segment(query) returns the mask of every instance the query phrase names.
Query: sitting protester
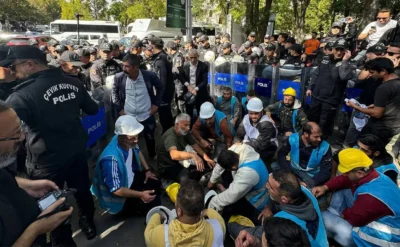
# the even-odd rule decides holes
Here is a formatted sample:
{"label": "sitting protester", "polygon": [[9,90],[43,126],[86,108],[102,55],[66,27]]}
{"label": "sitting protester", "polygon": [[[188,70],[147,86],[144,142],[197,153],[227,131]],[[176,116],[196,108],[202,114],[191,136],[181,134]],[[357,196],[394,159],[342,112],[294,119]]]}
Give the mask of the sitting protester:
{"label": "sitting protester", "polygon": [[224,221],[220,215],[213,209],[208,209],[204,210],[204,189],[200,184],[193,180],[188,179],[181,184],[175,205],[177,218],[167,225],[164,221],[160,214],[154,214],[150,219],[148,223],[144,234],[145,238],[146,246],[151,247],[157,247],[172,246],[176,247],[197,246],[208,247],[217,246],[219,247],[224,245],[224,241],[226,230]]}
{"label": "sitting protester", "polygon": [[230,149],[224,151],[219,155],[217,164],[213,171],[208,186],[209,190],[216,184],[218,180],[225,171],[230,172],[233,178],[229,177],[231,181],[224,181],[225,186],[220,184],[218,186],[223,192],[212,198],[208,206],[222,213],[224,219],[229,219],[230,216],[239,214],[249,218],[253,221],[257,221],[257,216],[265,206],[268,200],[268,192],[265,187],[268,177],[268,172],[265,165],[261,159],[259,154],[250,146],[246,144],[234,144]]}
{"label": "sitting protester", "polygon": [[[278,161],[281,169],[290,169],[297,177],[300,181],[302,185],[310,189],[314,187],[322,184],[329,180],[331,175],[332,163],[332,152],[328,142],[321,140],[322,132],[318,124],[313,122],[309,122],[305,124],[301,133],[292,133],[289,138],[278,151]],[[290,160],[286,160],[289,154]]]}
{"label": "sitting protester", "polygon": [[218,157],[219,153],[220,153],[230,147],[232,144],[234,134],[234,130],[231,124],[228,120],[225,114],[215,109],[212,103],[206,102],[201,105],[200,110],[200,115],[199,117],[193,126],[192,130],[192,134],[203,149],[207,152],[214,151],[214,157]]}
{"label": "sitting protester", "polygon": [[274,114],[278,120],[279,118],[279,122],[278,129],[279,133],[287,137],[294,133],[298,132],[307,121],[307,117],[303,109],[300,101],[296,97],[296,92],[293,88],[289,87],[283,93],[284,99],[273,104],[268,106],[265,108],[266,114],[269,118],[273,119]]}
{"label": "sitting protester", "polygon": [[246,97],[244,97],[241,99],[242,111],[242,119],[247,113],[248,115],[247,107],[247,103],[248,105],[249,100],[255,97],[257,97],[255,90],[248,90],[247,93]]}
{"label": "sitting protester", "polygon": [[233,127],[234,127],[239,123],[238,121],[240,117],[240,104],[238,100],[233,94],[232,89],[229,87],[225,87],[223,91],[223,96],[221,96],[217,97],[216,104],[216,110],[218,110],[225,114],[227,118],[230,122]]}
{"label": "sitting protester", "polygon": [[267,164],[267,161],[274,156],[278,146],[277,138],[277,131],[273,122],[268,116],[263,114],[263,106],[262,101],[258,98],[253,98],[249,100],[247,105],[248,113],[243,119],[242,123],[239,126],[235,137],[234,142],[243,142],[253,147],[256,152],[260,154],[261,157],[265,164]]}
{"label": "sitting protester", "polygon": [[96,164],[95,173],[91,190],[94,196],[96,196],[99,202],[99,207],[111,214],[137,214],[142,215],[147,213],[152,207],[160,205],[159,189],[161,185],[154,174],[150,170],[138,146],[138,137],[144,128],[133,116],[125,115],[118,118],[115,124],[115,135],[100,156]]}
{"label": "sitting protester", "polygon": [[355,246],[400,246],[400,190],[388,177],[378,172],[372,166],[373,162],[362,150],[351,148],[343,149],[339,154],[339,164],[338,169],[343,175],[334,178],[328,181],[325,185],[313,188],[313,194],[318,197],[323,195],[329,191],[336,191],[333,195],[331,200],[330,207],[322,213],[327,233],[331,237],[341,245],[350,247]]}
{"label": "sitting protester", "polygon": [[372,168],[373,167],[379,172],[384,174],[390,178],[396,185],[399,177],[399,171],[393,161],[393,157],[387,152],[383,143],[380,138],[374,135],[370,134],[365,134],[367,135],[360,136],[357,142],[358,148],[364,152],[367,156],[373,160]]}
{"label": "sitting protester", "polygon": [[195,165],[198,172],[203,172],[205,168],[203,158],[211,168],[215,164],[213,160],[209,158],[207,154],[203,150],[196,142],[190,131],[190,122],[191,118],[188,114],[182,113],[176,117],[175,126],[170,128],[162,135],[160,143],[157,149],[157,166],[156,173],[161,178],[178,182],[190,177],[189,166],[191,165]]}
{"label": "sitting protester", "polygon": [[[300,185],[295,175],[287,170],[279,170],[269,175],[268,181],[266,185],[268,189],[271,199],[259,217],[262,218],[276,217],[288,219],[300,226],[306,233],[309,241],[312,247],[328,247],[328,243],[327,236],[318,203],[316,199],[310,191]],[[250,229],[236,223],[229,223],[228,228],[232,236],[238,236],[242,229],[252,233],[256,238],[261,239],[262,235],[262,226],[255,227]],[[243,240],[243,236],[240,236],[239,241]],[[294,246],[292,245],[279,245],[282,246]]]}

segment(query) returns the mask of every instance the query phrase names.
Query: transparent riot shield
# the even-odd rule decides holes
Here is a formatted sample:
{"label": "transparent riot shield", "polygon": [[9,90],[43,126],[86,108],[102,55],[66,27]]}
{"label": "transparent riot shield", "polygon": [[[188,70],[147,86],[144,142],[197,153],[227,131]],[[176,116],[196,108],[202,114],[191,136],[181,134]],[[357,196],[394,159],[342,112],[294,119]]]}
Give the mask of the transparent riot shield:
{"label": "transparent riot shield", "polygon": [[275,89],[274,76],[276,72],[276,68],[271,65],[261,64],[258,65],[250,65],[249,72],[249,87],[255,90],[257,96],[262,100],[264,107],[272,103],[274,93]]}
{"label": "transparent riot shield", "polygon": [[275,98],[275,102],[278,101],[283,100],[283,93],[287,88],[292,87],[296,92],[296,98],[298,99],[302,99],[302,97],[304,90],[304,85],[302,85],[302,67],[297,66],[293,65],[285,65],[279,68],[279,73],[276,97]]}
{"label": "transparent riot shield", "polygon": [[248,80],[249,68],[249,64],[244,62],[232,62],[232,68],[231,72],[232,78],[232,82],[231,86],[233,90],[234,95],[240,100],[244,97],[246,97],[246,94],[249,89]]}
{"label": "transparent riot shield", "polygon": [[214,81],[215,87],[214,85],[213,90],[210,94],[213,98],[216,97],[222,96],[224,87],[231,87],[232,83],[231,74],[231,68],[232,64],[231,63],[227,61],[222,61],[224,62],[220,63],[216,61],[215,66]]}

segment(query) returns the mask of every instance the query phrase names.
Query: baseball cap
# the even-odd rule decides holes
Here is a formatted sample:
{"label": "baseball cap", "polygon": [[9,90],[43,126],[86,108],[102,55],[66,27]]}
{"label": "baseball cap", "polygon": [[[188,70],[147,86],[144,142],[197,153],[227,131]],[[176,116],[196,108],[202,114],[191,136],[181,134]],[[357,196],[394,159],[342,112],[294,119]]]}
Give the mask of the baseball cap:
{"label": "baseball cap", "polygon": [[30,39],[29,40],[29,45],[32,45],[30,46],[34,45],[38,45],[38,43],[36,39],[32,38]]}
{"label": "baseball cap", "polygon": [[95,53],[97,53],[97,49],[94,47],[89,47],[87,50],[90,54]]}
{"label": "baseball cap", "polygon": [[229,42],[227,42],[222,45],[222,49],[231,48],[232,44]]}
{"label": "baseball cap", "polygon": [[367,53],[381,54],[386,52],[386,48],[384,44],[382,43],[378,43],[372,46],[367,49]]}
{"label": "baseball cap", "polygon": [[70,62],[72,65],[77,66],[81,66],[85,64],[81,62],[80,59],[79,55],[76,52],[72,51],[66,51],[64,52],[63,52],[60,58],[60,60],[66,62]]}
{"label": "baseball cap", "polygon": [[335,41],[328,41],[325,46],[324,48],[328,49],[332,49],[334,47]]}
{"label": "baseball cap", "polygon": [[302,46],[299,44],[293,44],[289,49],[289,50],[293,50],[297,52],[297,53],[301,53],[302,51]]}
{"label": "baseball cap", "polygon": [[1,61],[0,62],[0,66],[7,66],[14,62],[15,60],[20,59],[34,59],[44,61],[46,61],[46,55],[38,48],[34,46],[15,46],[9,48],[6,58]]}
{"label": "baseball cap", "polygon": [[83,56],[89,57],[91,53],[90,53],[88,49],[84,49],[83,48],[79,49],[75,52],[77,53],[79,57],[85,57]]}
{"label": "baseball cap", "polygon": [[112,48],[111,44],[107,43],[106,44],[105,42],[101,44],[99,48],[101,51],[111,51],[112,49]]}
{"label": "baseball cap", "polygon": [[160,38],[161,37],[155,36],[151,39],[151,43],[155,45],[163,45],[164,43],[164,41]]}
{"label": "baseball cap", "polygon": [[348,45],[345,39],[338,39],[334,44],[333,48],[340,48],[347,49]]}
{"label": "baseball cap", "polygon": [[143,41],[137,40],[133,43],[132,42],[131,49],[134,48],[144,47],[144,44],[141,42]]}
{"label": "baseball cap", "polygon": [[255,37],[256,35],[257,34],[253,31],[251,32],[250,32],[249,36],[251,37]]}
{"label": "baseball cap", "polygon": [[151,45],[146,45],[145,48],[145,50],[147,50],[151,51],[153,48]]}
{"label": "baseball cap", "polygon": [[230,37],[231,37],[229,33],[225,33],[221,36],[224,38],[230,39]]}
{"label": "baseball cap", "polygon": [[267,50],[276,50],[276,46],[273,44],[269,44],[264,48]]}
{"label": "baseball cap", "polygon": [[253,46],[253,43],[249,41],[247,41],[243,44],[244,46],[244,48],[249,48]]}
{"label": "baseball cap", "polygon": [[47,44],[49,46],[54,47],[58,45],[59,43],[55,40],[51,39],[53,40],[48,41]]}
{"label": "baseball cap", "polygon": [[167,48],[169,48],[173,50],[176,50],[177,48],[177,44],[173,41],[169,41],[167,44]]}
{"label": "baseball cap", "polygon": [[117,40],[113,40],[109,43],[112,45],[112,49],[114,50],[119,49],[120,45],[120,44]]}
{"label": "baseball cap", "polygon": [[200,38],[203,34],[202,32],[198,32],[196,35],[196,38]]}
{"label": "baseball cap", "polygon": [[332,28],[335,27],[343,28],[342,27],[342,26],[339,22],[335,22],[332,24]]}
{"label": "baseball cap", "polygon": [[183,38],[179,35],[175,35],[174,38],[174,40],[180,40]]}
{"label": "baseball cap", "polygon": [[200,37],[200,41],[202,42],[210,40],[209,39],[207,35],[203,35]]}
{"label": "baseball cap", "polygon": [[75,44],[76,43],[72,40],[67,40],[66,43],[66,45],[70,46],[74,46]]}

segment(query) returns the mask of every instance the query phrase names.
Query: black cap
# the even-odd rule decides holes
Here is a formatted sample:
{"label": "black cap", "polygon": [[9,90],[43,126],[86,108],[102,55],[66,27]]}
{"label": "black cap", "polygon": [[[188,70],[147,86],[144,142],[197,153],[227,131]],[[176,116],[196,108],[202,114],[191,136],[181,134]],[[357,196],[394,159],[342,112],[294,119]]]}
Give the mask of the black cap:
{"label": "black cap", "polygon": [[193,40],[191,39],[187,39],[185,43],[188,44],[193,44]]}
{"label": "black cap", "polygon": [[52,39],[48,41],[47,44],[49,46],[54,47],[58,45],[59,43],[55,40]]}
{"label": "black cap", "polygon": [[75,42],[73,40],[69,39],[70,40],[66,40],[66,45],[70,46],[74,46],[75,44]]}
{"label": "black cap", "polygon": [[381,54],[386,52],[387,48],[386,47],[383,43],[377,43],[377,44],[372,46],[367,49],[367,53]]}
{"label": "black cap", "polygon": [[119,49],[120,45],[120,44],[117,40],[113,40],[109,43],[112,45],[112,49],[114,50]]}
{"label": "black cap", "polygon": [[149,40],[152,40],[155,36],[156,35],[150,34],[149,34],[145,37]]}
{"label": "black cap", "polygon": [[332,49],[334,47],[335,41],[331,40],[332,41],[328,41],[325,46],[324,48],[327,49]]}
{"label": "black cap", "polygon": [[112,47],[111,44],[105,42],[101,44],[99,48],[101,51],[112,51]]}
{"label": "black cap", "polygon": [[145,48],[145,50],[147,50],[151,51],[153,48],[151,45],[146,45]]}
{"label": "black cap", "polygon": [[342,27],[342,26],[340,22],[335,22],[332,24],[332,28],[335,27],[343,28]]}
{"label": "black cap", "polygon": [[79,50],[77,49],[83,48],[83,45],[74,45],[73,48],[75,50]]}
{"label": "black cap", "polygon": [[346,40],[344,39],[338,39],[334,44],[333,48],[340,48],[347,49],[348,45]]}
{"label": "black cap", "polygon": [[198,32],[196,35],[196,38],[200,38],[203,34],[202,32]]}
{"label": "black cap", "polygon": [[299,44],[293,44],[289,49],[289,50],[293,50],[300,54],[302,53],[302,46]]}
{"label": "black cap", "polygon": [[231,37],[229,33],[225,33],[221,36],[224,38],[230,39],[230,37]]}
{"label": "black cap", "polygon": [[256,35],[257,34],[253,31],[249,33],[250,38],[251,37],[255,37]]}
{"label": "black cap", "polygon": [[296,41],[293,37],[289,37],[286,41],[286,43],[288,43],[295,44],[296,42]]}
{"label": "black cap", "polygon": [[244,48],[249,48],[253,46],[253,43],[249,41],[247,41],[243,44]]}
{"label": "black cap", "polygon": [[141,42],[143,41],[137,40],[136,41],[132,43],[131,48],[131,49],[134,48],[144,47],[144,44]]}
{"label": "black cap", "polygon": [[200,38],[200,42],[208,41],[209,39],[207,35],[202,35]]}
{"label": "black cap", "polygon": [[232,44],[230,42],[226,42],[222,45],[222,49],[231,48]]}
{"label": "black cap", "polygon": [[90,54],[95,53],[97,53],[97,48],[93,47],[89,47],[87,50]]}
{"label": "black cap", "polygon": [[84,49],[82,48],[76,51],[76,53],[77,53],[79,57],[85,57],[83,56],[89,57],[91,54],[88,49]]}
{"label": "black cap", "polygon": [[167,44],[167,48],[169,48],[173,50],[177,50],[178,49],[177,44],[173,41],[169,41]]}
{"label": "black cap", "polygon": [[269,44],[264,48],[267,50],[276,50],[276,46],[275,45],[270,43],[271,44]]}
{"label": "black cap", "polygon": [[76,52],[72,51],[67,51],[63,52],[60,58],[61,61],[66,62],[70,62],[72,65],[77,66],[81,66],[85,64],[80,61],[80,57]]}
{"label": "black cap", "polygon": [[36,39],[34,38],[30,38],[29,41],[29,45],[33,46],[34,45],[38,45],[38,43]]}
{"label": "black cap", "polygon": [[151,40],[151,44],[158,45],[164,45],[164,44],[163,40],[159,37],[158,36],[154,36]]}
{"label": "black cap", "polygon": [[174,38],[174,40],[180,40],[183,38],[179,35],[175,35]]}
{"label": "black cap", "polygon": [[38,48],[34,46],[13,46],[15,47],[10,47],[10,48],[7,53],[7,57],[3,60],[0,62],[0,66],[6,66],[18,59],[31,59],[40,60],[46,62],[46,55]]}

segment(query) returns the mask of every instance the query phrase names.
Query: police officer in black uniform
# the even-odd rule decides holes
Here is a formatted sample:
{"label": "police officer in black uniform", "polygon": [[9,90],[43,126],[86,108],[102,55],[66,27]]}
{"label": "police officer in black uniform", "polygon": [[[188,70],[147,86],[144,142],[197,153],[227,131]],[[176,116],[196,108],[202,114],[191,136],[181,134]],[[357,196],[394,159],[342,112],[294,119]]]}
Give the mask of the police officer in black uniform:
{"label": "police officer in black uniform", "polygon": [[49,51],[50,52],[46,54],[46,59],[48,64],[56,64],[57,62],[53,60],[55,60],[57,59],[57,55],[55,49],[57,45],[59,45],[60,44],[56,41],[52,39],[47,43],[47,47]]}
{"label": "police officer in black uniform", "polygon": [[213,50],[216,56],[218,56],[219,52],[221,48],[222,43],[221,40],[221,33],[220,35],[219,33],[215,35],[215,44]]}
{"label": "police officer in black uniform", "polygon": [[164,94],[162,97],[162,102],[158,111],[159,113],[160,122],[163,128],[163,133],[171,127],[173,126],[173,118],[171,110],[171,103],[174,95],[175,87],[173,75],[172,70],[172,62],[170,57],[163,51],[164,45],[163,40],[159,37],[154,37],[151,41],[152,46],[153,50],[153,55],[152,59],[153,63],[152,69],[159,77],[165,88]]}
{"label": "police officer in black uniform", "polygon": [[199,40],[199,44],[201,45],[199,49],[198,48],[199,56],[199,60],[203,62],[204,62],[204,56],[207,51],[214,51],[214,46],[210,45],[209,41],[209,37],[206,35],[202,35]]}
{"label": "police officer in black uniform", "polygon": [[174,38],[174,44],[175,42],[177,46],[179,51],[182,53],[183,53],[184,49],[184,48],[181,43],[182,39],[183,38],[179,35],[175,35]]}
{"label": "police officer in black uniform", "polygon": [[90,60],[91,55],[88,49],[82,49],[84,48],[80,49],[75,53],[77,53],[79,57],[81,62],[84,63],[80,66],[81,72],[81,73],[83,76],[84,83],[87,91],[91,91],[92,90],[91,86],[90,77],[90,70],[93,64]]}
{"label": "police officer in black uniform", "polygon": [[182,53],[178,50],[178,47],[176,43],[172,41],[171,41],[167,43],[167,52],[170,56],[172,60],[172,71],[174,76],[175,90],[175,102],[178,107],[178,109],[181,113],[185,113],[186,111],[185,106],[185,102],[183,97],[183,93],[184,85],[179,79],[179,75],[183,68],[184,61],[184,57]]}
{"label": "police officer in black uniform", "polygon": [[114,60],[118,62],[118,64],[122,64],[122,60],[123,58],[126,54],[120,51],[120,43],[118,41],[114,40],[110,43],[112,46],[112,50],[111,55]]}
{"label": "police officer in black uniform", "polygon": [[304,63],[301,58],[302,51],[303,49],[301,45],[299,44],[294,44],[289,48],[289,52],[290,54],[287,59],[284,65],[288,65],[291,64],[297,67],[305,66],[304,65]]}
{"label": "police officer in black uniform", "polygon": [[225,42],[227,43],[222,44],[220,50],[221,48],[221,54],[220,52],[219,57],[223,57],[228,62],[232,60],[234,55],[234,54],[231,48],[232,46],[233,45],[229,42]]}
{"label": "police officer in black uniform", "polygon": [[148,70],[153,71],[153,67],[154,67],[152,58],[153,56],[153,47],[151,45],[147,44],[144,48],[142,55],[141,55],[143,59],[143,65],[145,68],[145,70]]}
{"label": "police officer in black uniform", "polygon": [[243,53],[244,49],[245,49],[245,45],[247,42],[251,42],[252,44],[252,46],[256,47],[260,46],[256,43],[256,37],[255,39],[256,33],[254,32],[250,32],[248,36],[248,40],[244,43],[241,46],[238,51],[239,54]]}
{"label": "police officer in black uniform", "polygon": [[266,45],[264,51],[265,49],[264,56],[260,59],[259,63],[261,64],[270,65],[275,65],[279,64],[279,60],[275,55],[276,46],[275,45],[270,43],[270,44]]}
{"label": "police officer in black uniform", "polygon": [[244,58],[245,62],[249,64],[258,64],[259,59],[258,54],[256,54],[252,51],[253,45],[254,44],[250,41],[246,41],[243,45],[244,50],[243,51],[240,55]]}
{"label": "police officer in black uniform", "polygon": [[[48,69],[45,56],[38,48],[27,46],[11,47],[6,59],[2,61],[2,65],[9,65],[19,79],[23,80],[21,84],[14,88],[15,92],[11,94],[7,101],[13,108],[19,117],[25,124],[24,132],[26,137],[26,147],[28,155],[26,160],[27,172],[28,177],[32,179],[48,179],[54,181],[59,188],[64,188],[65,181],[69,187],[77,190],[75,197],[80,210],[79,214],[80,218],[79,225],[89,240],[96,236],[96,230],[93,220],[95,208],[92,196],[89,190],[90,186],[86,153],[86,147],[87,135],[81,124],[80,117],[81,110],[87,114],[94,115],[98,110],[97,104],[92,100],[80,81],[63,75],[60,69]],[[67,224],[62,226],[58,231],[52,234],[55,244],[66,244],[66,246],[76,246],[72,238],[71,226]]]}
{"label": "police officer in black uniform", "polygon": [[140,69],[143,70],[147,70],[147,68],[144,60],[143,53],[142,55],[143,51],[142,49],[146,46],[140,40],[136,40],[135,42],[131,44],[130,49],[129,49],[131,54],[134,54],[138,56],[140,61]]}

